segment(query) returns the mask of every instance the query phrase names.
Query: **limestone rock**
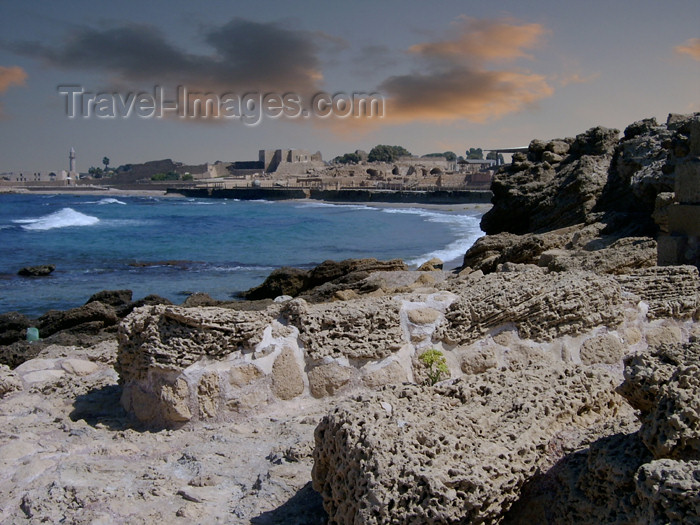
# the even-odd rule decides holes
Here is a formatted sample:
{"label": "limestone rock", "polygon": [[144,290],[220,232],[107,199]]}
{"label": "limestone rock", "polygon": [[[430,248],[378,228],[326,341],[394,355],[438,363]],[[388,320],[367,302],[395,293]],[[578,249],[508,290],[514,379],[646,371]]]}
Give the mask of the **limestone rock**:
{"label": "limestone rock", "polygon": [[600,325],[614,327],[622,321],[622,302],[620,286],[610,277],[596,275],[589,272],[568,272],[547,274],[539,268],[529,268],[519,272],[491,273],[478,280],[461,281],[454,288],[459,297],[448,308],[443,322],[436,331],[435,337],[450,344],[468,344],[484,335],[492,328],[511,323],[518,329],[520,337],[543,341],[564,335],[573,335]]}
{"label": "limestone rock", "polygon": [[622,401],[613,393],[614,378],[603,371],[574,368],[557,369],[533,367],[514,370],[492,370],[431,388],[414,386],[388,387],[380,393],[359,395],[335,409],[320,422],[315,433],[313,486],[321,494],[331,523],[344,524],[423,523],[495,523],[517,498],[522,484],[537,471],[556,435],[568,428],[589,426],[594,422],[613,414]]}
{"label": "limestone rock", "polygon": [[369,370],[361,377],[363,382],[368,388],[376,389],[384,385],[405,383],[408,380],[406,372],[399,362],[393,360],[388,363],[380,367]]}
{"label": "limestone rock", "polygon": [[618,390],[629,402],[635,408],[641,411],[640,419],[642,423],[640,436],[655,458],[688,459],[700,460],[700,342],[675,345],[664,345],[650,352],[632,355],[625,358],[625,380]]}
{"label": "limestone rock", "polygon": [[32,326],[31,320],[22,314],[15,312],[7,312],[9,313],[0,314],[0,345],[8,345],[25,338],[26,329]]}
{"label": "limestone rock", "polygon": [[136,308],[119,326],[119,351],[115,368],[120,375],[121,381],[127,381],[145,379],[150,367],[155,366],[181,370],[204,356],[215,358],[225,356],[239,351],[243,348],[253,348],[261,340],[264,330],[272,321],[269,312],[251,312],[212,307],[190,309],[176,306],[158,305]]}
{"label": "limestone rock", "polygon": [[243,293],[243,297],[250,300],[269,298],[273,299],[278,296],[285,295],[295,296],[305,290],[308,284],[309,271],[295,268],[283,267],[272,272],[262,284]]}
{"label": "limestone rock", "polygon": [[492,346],[483,347],[479,346],[477,347],[470,347],[462,356],[460,368],[464,374],[479,374],[497,366],[497,361],[495,352]]}
{"label": "limestone rock", "polygon": [[692,266],[670,266],[656,267],[638,269],[625,274],[615,276],[615,280],[619,283],[623,291],[634,294],[649,305],[647,317],[652,319],[672,317],[677,318],[691,318],[700,304],[700,278],[698,274],[698,269]]}
{"label": "limestone rock", "polygon": [[492,182],[493,208],[483,216],[481,223],[482,230],[489,234],[507,232],[519,234],[556,229],[587,221],[607,181],[608,171],[617,141],[618,131],[599,127],[591,129],[577,137],[571,144],[566,158],[554,165],[542,159],[546,146],[535,141],[530,144],[528,155],[529,162],[514,162],[508,167],[497,172]]}
{"label": "limestone rock", "polygon": [[620,340],[616,337],[610,334],[590,338],[583,342],[580,351],[581,362],[586,365],[591,365],[600,363],[609,364],[615,364],[620,362],[624,354],[624,348]]}
{"label": "limestone rock", "polygon": [[310,358],[316,360],[326,357],[338,357],[343,356],[355,359],[383,359],[399,349],[403,343],[399,314],[400,304],[395,300],[388,298],[363,298],[351,302],[337,303],[310,304],[300,298],[286,303],[284,312],[290,324],[299,328],[299,337],[303,343]]}
{"label": "limestone rock", "polygon": [[432,258],[419,266],[417,270],[420,271],[435,271],[442,270],[444,264],[442,260],[438,258]]}
{"label": "limestone rock", "polygon": [[365,259],[349,259],[341,261],[325,261],[310,271],[294,268],[283,268],[273,271],[262,284],[243,293],[243,297],[247,299],[255,299],[274,298],[281,295],[298,296],[304,293],[308,300],[316,302],[330,299],[336,291],[350,288],[367,277],[371,273],[382,271],[389,271],[408,270],[407,266],[400,260],[381,261],[371,258]]}
{"label": "limestone rock", "polygon": [[43,339],[60,331],[68,330],[75,331],[83,331],[89,333],[95,333],[104,328],[116,325],[120,320],[114,308],[97,301],[90,302],[83,306],[65,311],[61,311],[53,310],[46,313],[37,320],[39,332]]}
{"label": "limestone rock", "polygon": [[298,364],[295,354],[291,348],[285,347],[275,361],[272,368],[272,390],[275,395],[281,399],[286,400],[296,397],[302,394],[304,390],[304,385],[303,376]]}
{"label": "limestone rock", "polygon": [[16,373],[11,370],[5,364],[0,364],[0,399],[6,395],[23,389],[22,381]]}
{"label": "limestone rock", "polygon": [[335,362],[332,362],[315,367],[309,371],[308,375],[310,392],[313,396],[319,398],[335,394],[340,389],[352,381],[358,375],[354,368],[343,366]]}
{"label": "limestone rock", "polygon": [[636,493],[639,499],[638,514],[641,522],[654,523],[700,524],[700,461],[676,461],[668,459],[661,459],[643,465],[635,475]]}

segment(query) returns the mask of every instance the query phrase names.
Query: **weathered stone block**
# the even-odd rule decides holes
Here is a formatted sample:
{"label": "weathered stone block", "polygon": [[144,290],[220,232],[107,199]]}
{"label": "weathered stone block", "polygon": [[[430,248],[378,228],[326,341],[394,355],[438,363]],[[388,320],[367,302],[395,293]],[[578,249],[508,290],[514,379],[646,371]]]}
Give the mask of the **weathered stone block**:
{"label": "weathered stone block", "polygon": [[660,235],[657,239],[657,264],[660,266],[670,266],[679,264],[682,259],[682,255],[686,244],[686,238],[681,236],[673,235]]}
{"label": "weathered stone block", "polygon": [[312,396],[319,398],[335,394],[341,388],[348,384],[357,374],[356,370],[348,367],[343,366],[335,362],[314,367],[308,374],[309,385]]}
{"label": "weathered stone block", "polygon": [[398,361],[391,361],[384,366],[368,371],[362,378],[364,384],[371,388],[377,388],[389,384],[399,384],[407,381],[407,373]]}
{"label": "weathered stone block", "polygon": [[611,334],[605,334],[605,335],[593,337],[583,342],[580,351],[581,362],[586,365],[590,365],[602,363],[607,364],[614,364],[620,362],[624,354],[624,349],[619,339]]}
{"label": "weathered stone block", "polygon": [[676,198],[680,203],[687,204],[700,204],[700,158],[696,157],[691,157],[676,166],[675,188]]}
{"label": "weathered stone block", "polygon": [[700,236],[700,205],[682,204],[677,204],[669,207],[669,229],[671,233],[682,234],[688,236]]}
{"label": "weathered stone block", "polygon": [[700,117],[695,117],[690,123],[690,132],[689,143],[690,155],[700,156]]}
{"label": "weathered stone block", "polygon": [[272,368],[272,391],[278,398],[286,400],[291,399],[302,394],[304,390],[304,385],[303,376],[293,351],[290,347],[285,347],[275,361]]}

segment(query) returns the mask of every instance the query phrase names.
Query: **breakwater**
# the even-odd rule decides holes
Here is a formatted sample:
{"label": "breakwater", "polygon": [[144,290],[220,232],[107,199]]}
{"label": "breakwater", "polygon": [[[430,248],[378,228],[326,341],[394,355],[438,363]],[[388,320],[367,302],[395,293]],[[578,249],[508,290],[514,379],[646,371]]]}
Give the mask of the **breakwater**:
{"label": "breakwater", "polygon": [[279,200],[308,199],[329,202],[358,202],[437,204],[480,203],[491,203],[492,192],[488,190],[433,190],[427,191],[405,190],[344,189],[334,190],[326,190],[310,188],[169,188],[166,192],[182,194],[187,197],[198,198],[221,198],[245,200]]}

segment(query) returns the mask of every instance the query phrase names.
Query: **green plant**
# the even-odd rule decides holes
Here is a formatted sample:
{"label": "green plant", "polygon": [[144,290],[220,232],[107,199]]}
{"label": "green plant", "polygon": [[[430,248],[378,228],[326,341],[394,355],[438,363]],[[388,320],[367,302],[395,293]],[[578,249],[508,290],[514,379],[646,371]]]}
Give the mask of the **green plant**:
{"label": "green plant", "polygon": [[441,351],[433,348],[426,351],[418,357],[428,368],[427,372],[428,378],[425,382],[431,386],[438,382],[444,374],[449,376],[449,369],[445,358]]}

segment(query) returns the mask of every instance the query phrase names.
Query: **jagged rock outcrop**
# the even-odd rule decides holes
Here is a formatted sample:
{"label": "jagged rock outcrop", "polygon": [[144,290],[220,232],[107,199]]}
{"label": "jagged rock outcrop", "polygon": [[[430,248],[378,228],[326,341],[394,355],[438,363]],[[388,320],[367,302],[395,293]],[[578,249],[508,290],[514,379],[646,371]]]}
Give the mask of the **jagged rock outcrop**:
{"label": "jagged rock outcrop", "polygon": [[609,167],[618,140],[619,130],[597,127],[579,135],[575,139],[555,140],[544,143],[540,141],[532,141],[527,154],[514,154],[512,163],[495,175],[491,188],[493,195],[493,208],[482,217],[481,229],[488,234],[507,232],[519,234],[556,229],[588,221],[591,213],[607,181]]}
{"label": "jagged rock outcrop", "polygon": [[24,338],[26,334],[26,329],[32,326],[30,319],[24,315],[17,312],[9,312],[4,314],[0,314],[0,345],[7,345]]}
{"label": "jagged rock outcrop", "polygon": [[[325,261],[311,270],[306,270],[295,268],[283,268],[273,271],[262,284],[242,293],[243,297],[247,299],[273,299],[279,296],[285,295],[294,297],[302,295],[308,300],[318,302],[331,299],[338,290],[360,289],[363,281],[372,273],[390,271],[404,271],[409,269],[402,260],[379,261],[372,258],[367,259],[351,259],[340,261]],[[373,291],[365,288],[364,292]]]}
{"label": "jagged rock outcrop", "polygon": [[322,495],[330,523],[345,524],[423,523],[428,524],[495,523],[518,497],[521,485],[532,476],[552,452],[553,443],[560,432],[587,427],[614,415],[623,402],[614,392],[615,379],[603,370],[536,367],[490,371],[431,388],[414,386],[392,387],[372,395],[360,395],[336,408],[319,423],[315,435],[313,481],[315,489]]}
{"label": "jagged rock outcrop", "polygon": [[546,142],[536,140],[531,142],[527,154],[517,153],[513,155],[513,162],[497,173],[492,184],[493,208],[482,217],[481,227],[488,234],[507,232],[519,234],[548,231],[580,223],[589,223],[618,214],[633,216],[638,235],[654,234],[655,228],[651,218],[658,193],[673,191],[677,161],[690,152],[690,133],[693,122],[700,114],[672,115],[660,126],[655,119],[647,119],[634,123],[626,128],[623,137],[618,141],[619,131],[596,127],[572,139],[557,139]]}
{"label": "jagged rock outcrop", "polygon": [[637,269],[656,265],[657,257],[656,241],[651,238],[601,234],[607,226],[600,222],[588,225],[580,224],[539,234],[529,234],[519,235],[504,233],[483,236],[477,240],[464,256],[462,267],[489,273],[497,270],[499,265],[507,263],[534,264],[556,271],[585,270],[605,274],[623,274]]}
{"label": "jagged rock outcrop", "polygon": [[595,326],[615,326],[623,320],[621,288],[613,278],[588,272],[548,272],[542,268],[525,266],[517,271],[494,273],[465,280],[453,291],[459,295],[445,313],[445,320],[438,328],[436,337],[450,345],[470,343],[486,334],[491,329],[509,323],[515,325],[521,337],[544,341],[561,336],[581,333]]}
{"label": "jagged rock outcrop", "polygon": [[41,337],[47,337],[58,332],[64,331],[69,329],[74,332],[81,332],[90,334],[94,334],[107,327],[114,326],[118,323],[120,319],[113,307],[97,301],[87,303],[83,306],[65,311],[52,310],[43,315],[37,320],[37,324]]}

